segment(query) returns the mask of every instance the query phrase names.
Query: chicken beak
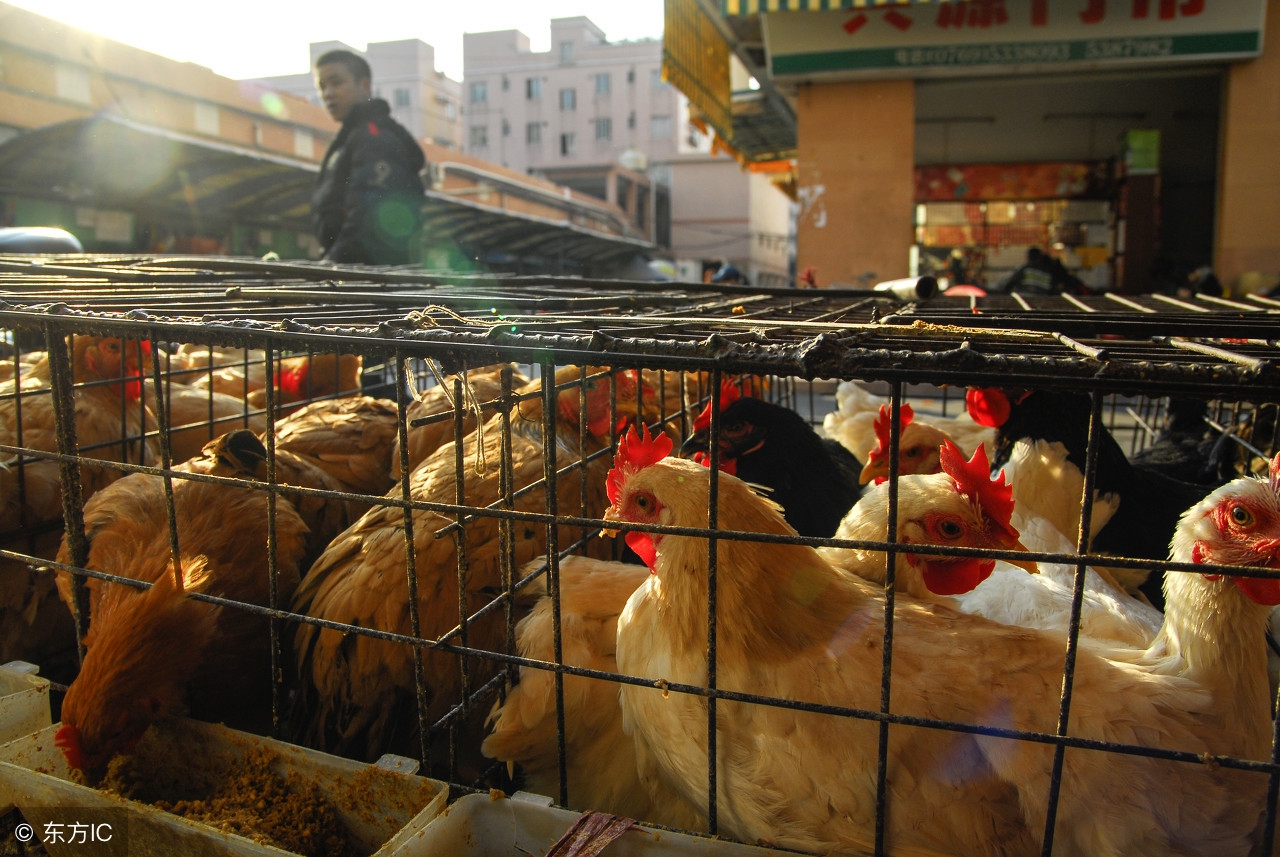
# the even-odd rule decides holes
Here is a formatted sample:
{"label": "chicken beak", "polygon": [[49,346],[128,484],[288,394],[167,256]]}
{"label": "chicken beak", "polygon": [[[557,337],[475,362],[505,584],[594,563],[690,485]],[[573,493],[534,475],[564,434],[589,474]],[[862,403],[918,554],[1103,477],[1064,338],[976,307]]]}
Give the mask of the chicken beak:
{"label": "chicken beak", "polygon": [[[1039,573],[1038,565],[1035,561],[1031,560],[1006,559],[1005,562],[1023,569],[1031,574],[1035,574]],[[1018,540],[1015,540],[1012,545],[1008,546],[1007,550],[1027,552],[1030,550]]]}
{"label": "chicken beak", "polygon": [[883,472],[881,468],[878,464],[868,461],[861,470],[859,480],[860,485],[864,485]]}

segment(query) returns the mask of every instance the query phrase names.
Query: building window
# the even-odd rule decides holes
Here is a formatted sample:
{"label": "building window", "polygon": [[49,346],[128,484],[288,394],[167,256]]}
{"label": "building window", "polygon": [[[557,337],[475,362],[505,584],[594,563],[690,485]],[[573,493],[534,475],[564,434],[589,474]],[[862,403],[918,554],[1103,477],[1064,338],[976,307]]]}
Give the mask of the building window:
{"label": "building window", "polygon": [[542,138],[541,131],[542,127],[540,122],[531,122],[526,125],[526,142],[531,145],[540,144]]}
{"label": "building window", "polygon": [[476,82],[471,84],[470,89],[470,101],[474,104],[487,102],[487,82]]}
{"label": "building window", "polygon": [[627,129],[635,129],[636,125],[636,116],[635,111],[631,111],[628,116],[627,123]]}
{"label": "building window", "polygon": [[576,152],[576,143],[575,134],[571,133],[565,133],[560,135],[560,149],[561,155],[566,157],[573,156]]}
{"label": "building window", "polygon": [[447,101],[444,103],[445,111],[445,116],[447,120],[452,121],[456,119],[457,115],[457,109],[455,104],[451,101]]}
{"label": "building window", "polygon": [[535,77],[526,79],[526,96],[527,100],[538,100],[541,96],[541,79]]}
{"label": "building window", "polygon": [[488,133],[487,125],[474,125],[470,127],[469,140],[470,147],[475,148],[483,148],[488,146]]}
{"label": "building window", "polygon": [[313,135],[308,131],[301,129],[295,129],[294,134],[294,151],[297,156],[311,159],[315,158],[314,141]]}
{"label": "building window", "polygon": [[608,73],[595,74],[595,91],[597,95],[608,95],[610,92],[611,81]]}
{"label": "building window", "polygon": [[57,95],[61,98],[89,105],[91,101],[89,74],[88,70],[82,67],[58,63],[55,70]]}
{"label": "building window", "polygon": [[660,68],[650,70],[650,80],[652,89],[661,89],[666,87],[667,85],[662,78],[662,73]]}
{"label": "building window", "polygon": [[218,106],[197,101],[194,105],[195,117],[195,128],[197,132],[213,136],[220,135],[219,111]]}
{"label": "building window", "polygon": [[672,123],[670,115],[652,115],[650,121],[650,139],[655,140],[659,140],[670,139],[672,135]]}
{"label": "building window", "polygon": [[574,58],[574,42],[561,42],[559,46],[560,60],[562,64],[572,63]]}
{"label": "building window", "polygon": [[397,108],[409,108],[411,101],[410,94],[410,90],[406,88],[396,88],[394,91],[394,106]]}
{"label": "building window", "polygon": [[501,83],[502,92],[509,91],[509,79],[505,76],[503,76]]}
{"label": "building window", "polygon": [[576,89],[571,88],[560,90],[560,110],[576,110]]}
{"label": "building window", "polygon": [[611,118],[598,118],[594,120],[595,128],[595,139],[601,141],[606,141],[611,139],[612,135],[612,122]]}
{"label": "building window", "polygon": [[635,69],[633,68],[628,70],[626,79],[628,84],[634,84],[635,80]]}
{"label": "building window", "polygon": [[508,120],[504,118],[502,121],[502,136],[509,136],[510,132],[510,126]]}

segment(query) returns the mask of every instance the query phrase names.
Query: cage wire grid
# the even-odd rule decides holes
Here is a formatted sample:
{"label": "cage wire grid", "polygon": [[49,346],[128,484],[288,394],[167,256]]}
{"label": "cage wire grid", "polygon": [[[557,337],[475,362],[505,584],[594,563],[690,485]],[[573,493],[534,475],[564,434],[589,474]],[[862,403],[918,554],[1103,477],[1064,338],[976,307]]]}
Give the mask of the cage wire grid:
{"label": "cage wire grid", "polygon": [[[590,453],[580,437],[577,455],[555,454],[555,392],[548,383],[525,399],[542,399],[544,469],[541,478],[519,487],[511,483],[511,415],[519,400],[509,372],[496,399],[471,405],[494,418],[500,442],[501,500],[481,509],[458,495],[452,503],[425,502],[411,495],[406,442],[408,429],[450,420],[460,436],[467,407],[463,378],[448,375],[508,361],[536,367],[544,380],[568,364],[658,373],[658,411],[648,422],[685,434],[693,412],[710,403],[711,463],[715,473],[721,379],[747,375],[768,379],[766,398],[798,407],[805,381],[819,378],[877,383],[893,403],[889,456],[895,458],[901,431],[899,407],[921,384],[936,389],[991,384],[1089,393],[1093,409],[1082,509],[1083,530],[1092,512],[1092,481],[1107,400],[1114,429],[1118,401],[1140,400],[1132,416],[1150,427],[1161,415],[1156,398],[1175,395],[1212,398],[1223,425],[1234,425],[1242,411],[1280,400],[1273,329],[1280,303],[1263,298],[1174,301],[1163,298],[942,298],[910,305],[873,292],[829,293],[548,278],[431,277],[399,271],[224,260],[135,257],[77,257],[38,261],[0,258],[0,323],[11,328],[15,373],[20,349],[36,342],[53,354],[69,334],[96,334],[157,343],[188,343],[242,349],[241,368],[263,365],[266,399],[240,416],[265,418],[269,476],[260,483],[174,471],[164,407],[147,435],[160,445],[159,465],[94,459],[93,466],[164,478],[174,556],[179,542],[171,488],[173,479],[224,483],[266,492],[273,510],[278,496],[381,504],[403,510],[410,611],[417,608],[413,511],[434,512],[453,522],[435,535],[453,538],[479,517],[496,519],[504,542],[501,593],[474,612],[465,600],[466,538],[457,538],[458,620],[452,628],[399,633],[297,615],[274,597],[264,606],[199,594],[190,597],[270,617],[275,676],[281,676],[286,622],[299,622],[407,646],[414,656],[421,761],[458,779],[458,724],[478,707],[487,707],[520,667],[552,671],[556,679],[560,804],[568,804],[562,678],[581,676],[699,696],[708,702],[708,832],[717,833],[716,705],[726,700],[876,722],[882,732],[876,795],[879,820],[887,809],[885,734],[894,725],[998,736],[1053,746],[1055,753],[1044,853],[1051,853],[1064,751],[1109,752],[1205,765],[1204,754],[1098,741],[1071,735],[1067,729],[1085,567],[1097,564],[1146,570],[1205,570],[1193,565],[1088,554],[1079,543],[1072,554],[1031,553],[1031,559],[1072,563],[1077,569],[1058,728],[1051,734],[907,716],[892,712],[893,587],[886,588],[884,663],[879,710],[853,709],[755,695],[715,686],[717,544],[724,539],[882,549],[891,572],[900,544],[754,534],[718,529],[717,490],[709,495],[709,528],[646,527],[563,513],[556,506],[557,484],[609,455],[616,442]],[[566,665],[560,648],[559,561],[582,550],[606,527],[704,538],[713,603],[708,605],[709,682],[693,686]],[[364,383],[381,382],[395,400],[403,475],[383,498],[281,484],[276,480],[273,429],[284,417],[274,369],[286,356],[355,353],[366,359]],[[57,453],[26,449],[20,436],[0,449],[19,461],[53,460],[61,464],[70,564],[17,551],[0,551],[1,556],[72,574],[80,590],[86,577],[141,588],[141,582],[87,568],[78,463],[93,452],[76,446],[69,394],[76,383],[65,361],[57,359],[48,389],[6,395],[18,406],[31,395],[52,395],[61,420]],[[542,574],[553,602],[555,660],[521,658],[514,648],[515,599]],[[426,650],[455,654],[464,693],[442,718],[428,719],[421,656]],[[1269,776],[1264,854],[1269,852],[1280,773],[1275,744],[1269,761],[1214,756],[1212,764]],[[543,566],[521,578],[509,545],[516,524],[546,528]],[[407,417],[413,391],[434,381],[452,386],[455,406],[425,420]],[[502,651],[468,645],[468,628],[495,612],[502,613],[507,637]],[[1012,558],[1010,551],[912,546],[920,554]],[[180,376],[157,353],[149,378],[161,391]],[[516,510],[517,497],[539,491],[548,502],[541,512]],[[272,714],[278,732],[288,703],[277,680]],[[442,731],[451,733],[443,762],[427,743]],[[275,593],[275,515],[268,521],[268,545]],[[458,443],[453,475],[460,486],[469,467]],[[471,675],[473,660],[499,666],[488,679]],[[891,479],[889,521],[895,520],[896,470]],[[123,398],[120,435],[128,439]],[[578,535],[562,544],[561,527]],[[615,388],[610,415],[619,414]]]}

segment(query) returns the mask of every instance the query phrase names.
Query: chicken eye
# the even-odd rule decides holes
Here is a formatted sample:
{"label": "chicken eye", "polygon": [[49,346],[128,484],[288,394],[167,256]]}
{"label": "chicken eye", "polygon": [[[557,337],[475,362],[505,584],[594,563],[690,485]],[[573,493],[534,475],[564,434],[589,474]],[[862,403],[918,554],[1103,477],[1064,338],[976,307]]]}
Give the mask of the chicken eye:
{"label": "chicken eye", "polygon": [[634,502],[639,509],[643,511],[648,511],[650,508],[651,502],[648,495],[641,494],[634,497]]}
{"label": "chicken eye", "polygon": [[918,458],[922,454],[922,450],[918,447],[911,447],[903,453],[904,457],[910,459]]}
{"label": "chicken eye", "polygon": [[746,424],[741,422],[732,422],[726,424],[721,427],[722,433],[727,436],[736,437],[745,433],[747,429]]}
{"label": "chicken eye", "polygon": [[1253,524],[1254,518],[1252,514],[1245,507],[1237,505],[1230,510],[1230,514],[1233,522],[1241,526],[1249,526]]}
{"label": "chicken eye", "polygon": [[962,534],[963,530],[960,524],[954,520],[944,519],[938,523],[938,531],[944,538],[953,539],[959,538]]}

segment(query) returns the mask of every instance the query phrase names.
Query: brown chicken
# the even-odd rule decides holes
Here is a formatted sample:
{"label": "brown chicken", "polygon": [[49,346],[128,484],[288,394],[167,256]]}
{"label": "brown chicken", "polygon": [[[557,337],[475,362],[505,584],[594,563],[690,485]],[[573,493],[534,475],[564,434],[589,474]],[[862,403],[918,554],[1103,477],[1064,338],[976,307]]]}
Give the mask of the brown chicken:
{"label": "brown chicken", "polygon": [[[371,760],[389,750],[418,756],[413,660],[407,646],[304,624],[294,640],[300,679],[295,709],[296,740],[327,751]],[[376,507],[335,540],[309,571],[298,591],[293,610],[317,619],[411,635],[403,511],[395,506]],[[439,539],[438,532],[456,521],[456,515],[414,509],[413,531],[422,637],[435,640],[459,624],[458,568],[460,544],[465,546],[467,613],[489,602],[501,585],[502,553],[498,517],[474,517],[462,533]],[[610,441],[610,377],[592,369],[585,393],[589,440],[587,450],[579,450],[580,369],[568,366],[555,374],[557,384],[570,384],[559,393],[556,421],[557,466],[563,469],[587,453],[606,448]],[[465,505],[483,507],[499,501],[503,417],[497,414],[462,441],[465,470],[462,492]],[[511,411],[512,483],[517,491],[542,479],[544,464],[542,397],[525,399]],[[410,476],[410,494],[417,501],[452,504],[459,500],[454,445],[451,441],[425,460]],[[426,648],[423,679],[428,686],[426,721],[434,724],[462,699],[457,656]],[[609,463],[606,455],[587,465],[587,507],[582,509],[580,467],[556,479],[559,514],[599,516],[606,506],[603,479]],[[515,521],[510,549],[517,567],[547,550],[546,526]],[[499,611],[468,625],[467,645],[496,650],[503,645],[502,615]],[[618,374],[618,413],[635,413],[637,393],[632,374]],[[512,509],[542,513],[547,508],[543,490],[533,490],[515,499]],[[473,659],[470,674],[473,688],[495,673],[493,663]],[[582,536],[580,527],[559,527],[558,542],[565,547]],[[485,449],[486,469],[478,473],[478,450]],[[607,551],[609,546],[593,539],[590,551]],[[537,393],[540,381],[530,384],[523,392]]]}
{"label": "brown chicken", "polygon": [[[111,461],[156,465],[158,458],[153,440],[144,438],[143,431],[155,431],[154,417],[143,406],[141,375],[149,364],[149,344],[132,340],[78,335],[73,338],[72,357],[77,444],[81,456]],[[48,363],[36,365],[17,390],[11,383],[0,387],[0,436],[5,444],[42,452],[58,452],[52,393],[47,385]],[[59,463],[45,459],[31,459],[17,464],[11,459],[3,481],[3,511],[0,515],[0,532],[55,519],[62,515]],[[85,497],[123,475],[121,471],[83,464],[80,469]]]}
{"label": "brown chicken", "polygon": [[[78,335],[72,340],[71,363],[76,387],[73,391],[78,448],[85,457],[152,465],[158,462],[153,441],[143,438],[143,427],[154,429],[153,419],[140,402],[140,375],[149,362],[147,343],[106,337]],[[70,614],[57,598],[52,575],[32,571],[25,562],[0,558],[0,662],[15,659],[34,661],[49,670],[51,663],[69,663],[75,651]],[[2,547],[40,558],[53,558],[60,538],[57,523],[63,515],[59,462],[11,454],[0,454],[0,534],[8,534]],[[20,379],[0,384],[0,442],[27,450],[58,452],[48,356],[24,365]],[[123,475],[120,471],[85,464],[79,469],[85,497]]]}
{"label": "brown chicken", "polygon": [[347,492],[380,496],[392,487],[393,448],[398,434],[398,414],[395,402],[366,396],[352,396],[314,402],[294,412],[277,423],[275,429],[276,450],[292,453],[330,474]]}
{"label": "brown chicken", "polygon": [[[205,444],[228,432],[245,427],[259,434],[266,429],[266,415],[246,403],[243,399],[207,388],[200,388],[172,381],[164,385],[163,392],[168,415],[169,438],[171,461],[177,464],[200,455]],[[154,382],[149,379],[145,386],[146,402],[152,413],[157,413],[157,400]]]}
{"label": "brown chicken", "polygon": [[[317,398],[359,391],[362,357],[352,354],[314,354],[279,358],[276,362],[276,404],[283,407]],[[254,408],[263,409],[266,404],[266,379],[265,356],[258,352],[249,352],[247,369],[243,362],[218,365],[192,378],[189,383],[198,388],[212,387],[215,391],[242,398]]]}
{"label": "brown chicken", "polygon": [[[453,420],[442,420],[419,426],[412,425],[412,420],[453,412],[451,379],[446,379],[446,383],[435,386],[416,398],[406,409],[409,464],[410,472],[437,449],[454,438],[455,426]],[[464,413],[463,432],[468,433],[474,430],[477,422],[473,406],[481,406],[497,398],[502,392],[501,371],[508,366],[499,365],[466,373],[464,395],[469,397],[470,401],[463,401]],[[394,442],[391,457],[392,477],[398,481],[401,476],[401,459],[398,440]],[[529,379],[511,365],[513,390],[529,384]]]}
{"label": "brown chicken", "polygon": [[[183,585],[176,584],[163,482],[159,476],[132,474],[100,492],[85,505],[86,533],[90,541],[88,568],[158,585],[144,591],[89,579],[90,617],[83,667],[64,698],[58,741],[73,766],[95,776],[113,756],[128,749],[157,717],[189,710],[192,715],[250,726],[257,724],[270,691],[268,619],[252,612],[217,607],[185,598],[187,590],[264,606],[270,605],[267,493],[252,488],[172,478]],[[204,455],[178,467],[174,471],[249,478],[267,453],[248,430],[231,433],[209,444]],[[277,500],[275,523],[278,604],[287,606],[297,585],[308,528],[288,501]],[[69,595],[70,583],[63,575],[59,586]],[[59,560],[68,560],[65,544]]]}

